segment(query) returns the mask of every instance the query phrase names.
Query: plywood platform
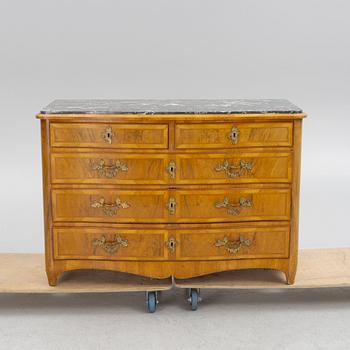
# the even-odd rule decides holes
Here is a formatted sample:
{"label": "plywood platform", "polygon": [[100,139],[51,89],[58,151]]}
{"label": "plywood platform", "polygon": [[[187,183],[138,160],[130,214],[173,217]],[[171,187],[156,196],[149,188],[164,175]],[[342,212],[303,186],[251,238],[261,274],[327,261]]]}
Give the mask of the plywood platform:
{"label": "plywood platform", "polygon": [[270,270],[244,270],[224,272],[183,280],[179,280],[175,279],[175,286],[182,288],[220,288],[251,289],[274,288],[292,289],[299,288],[347,287],[350,287],[350,248],[336,248],[332,249],[311,249],[299,251],[299,259],[295,285],[287,285],[285,277],[282,272]]}
{"label": "plywood platform", "polygon": [[[166,290],[172,288],[172,279],[161,280],[146,278],[118,272],[85,270],[66,272],[62,274],[58,286],[50,287],[47,282],[44,263],[44,256],[40,254],[0,254],[0,293],[64,293],[105,292],[154,291]],[[350,248],[339,248],[335,249],[323,249],[303,250],[299,251],[299,262],[295,285],[287,285],[283,272],[268,270],[245,270],[225,272],[184,280],[175,280],[175,286],[182,288],[224,288],[247,289],[278,288],[285,289],[304,288],[341,287],[350,287]]]}
{"label": "plywood platform", "polygon": [[59,283],[56,287],[50,287],[47,281],[44,258],[43,254],[0,254],[0,293],[79,293],[90,292],[94,293],[101,292],[120,292],[143,291],[157,291],[166,290],[172,288],[172,279],[159,280],[141,277],[123,273],[108,271],[99,271],[85,270],[66,272],[61,275]]}

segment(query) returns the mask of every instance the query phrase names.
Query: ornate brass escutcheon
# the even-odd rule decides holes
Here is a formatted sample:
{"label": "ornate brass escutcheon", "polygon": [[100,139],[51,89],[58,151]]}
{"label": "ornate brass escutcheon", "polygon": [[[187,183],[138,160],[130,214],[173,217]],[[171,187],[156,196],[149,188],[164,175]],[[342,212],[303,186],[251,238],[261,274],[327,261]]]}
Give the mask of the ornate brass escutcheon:
{"label": "ornate brass escutcheon", "polygon": [[242,197],[241,196],[238,203],[230,203],[228,198],[226,197],[221,201],[219,201],[215,203],[215,207],[218,208],[225,208],[227,209],[227,213],[231,215],[239,215],[240,213],[242,208],[247,207],[251,207],[253,203],[252,204],[252,200]]}
{"label": "ornate brass escutcheon", "polygon": [[228,137],[232,142],[233,144],[237,144],[238,142],[240,132],[238,128],[234,126],[233,126],[231,131],[228,135]]}
{"label": "ornate brass escutcheon", "polygon": [[111,126],[107,126],[102,134],[102,137],[105,142],[111,144],[112,144],[113,137],[115,136],[115,135]]}
{"label": "ornate brass escutcheon", "polygon": [[226,175],[231,178],[236,178],[248,173],[250,173],[253,167],[253,162],[249,162],[244,160],[240,160],[239,165],[236,165],[230,164],[228,160],[224,160],[223,164],[220,164],[215,167],[215,170],[219,172],[221,171],[225,171]]}
{"label": "ornate brass escutcheon", "polygon": [[122,247],[127,247],[128,245],[128,241],[124,239],[119,235],[120,234],[114,236],[114,240],[108,242],[106,238],[103,234],[102,238],[96,239],[92,242],[94,247],[94,254],[97,247],[101,247],[102,248],[107,252],[111,254],[116,252]]}
{"label": "ornate brass escutcheon", "polygon": [[176,171],[176,164],[174,160],[171,160],[166,168],[166,169],[168,173],[172,179],[175,179]]}
{"label": "ornate brass escutcheon", "polygon": [[239,240],[234,241],[230,241],[226,235],[221,241],[220,239],[215,242],[215,246],[218,247],[225,247],[226,250],[231,254],[235,254],[239,252],[242,247],[248,247],[252,244],[252,240],[246,239],[241,235],[240,234]]}
{"label": "ornate brass escutcheon", "polygon": [[110,216],[115,216],[118,212],[119,209],[125,209],[130,207],[130,204],[121,201],[120,198],[116,198],[116,199],[114,203],[106,203],[104,198],[102,198],[98,201],[94,201],[91,203],[91,207],[94,208],[102,208],[103,211],[105,215]]}
{"label": "ornate brass escutcheon", "polygon": [[99,175],[104,177],[111,178],[115,177],[118,173],[120,171],[128,171],[128,166],[120,160],[116,160],[115,159],[114,164],[108,165],[105,164],[105,160],[101,159],[96,163],[92,163],[91,165],[91,169],[94,170],[98,171]]}
{"label": "ornate brass escutcheon", "polygon": [[175,238],[174,237],[170,237],[172,238],[169,238],[167,242],[165,242],[167,248],[171,253],[175,253],[176,249],[177,242]]}
{"label": "ornate brass escutcheon", "polygon": [[166,205],[166,207],[168,210],[170,215],[174,215],[176,212],[176,199],[172,197],[170,197]]}

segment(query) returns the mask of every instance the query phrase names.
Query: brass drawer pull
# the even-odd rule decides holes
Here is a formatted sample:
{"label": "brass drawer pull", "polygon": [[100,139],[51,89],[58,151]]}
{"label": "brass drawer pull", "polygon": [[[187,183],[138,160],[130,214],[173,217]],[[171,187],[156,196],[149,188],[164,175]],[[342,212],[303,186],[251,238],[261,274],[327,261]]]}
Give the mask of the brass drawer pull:
{"label": "brass drawer pull", "polygon": [[165,243],[167,248],[171,253],[175,253],[176,249],[177,242],[175,238],[173,237],[172,237],[166,242]]}
{"label": "brass drawer pull", "polygon": [[227,209],[227,213],[231,215],[239,215],[240,213],[242,208],[247,207],[251,207],[253,203],[252,204],[252,200],[242,197],[241,196],[238,203],[230,203],[228,198],[226,197],[221,201],[219,201],[215,203],[215,207],[218,208],[225,208]]}
{"label": "brass drawer pull", "polygon": [[128,245],[128,241],[123,239],[122,238],[119,234],[114,236],[115,237],[113,241],[107,241],[106,237],[104,235],[100,238],[93,241],[94,250],[94,254],[97,247],[101,247],[102,248],[107,252],[111,254],[116,252],[122,247],[127,247]]}
{"label": "brass drawer pull", "polygon": [[175,179],[176,171],[176,165],[175,161],[171,160],[173,161],[170,161],[167,167],[166,168],[166,169],[168,173],[172,179]]}
{"label": "brass drawer pull", "polygon": [[104,160],[100,159],[97,163],[91,164],[91,169],[97,171],[98,171],[99,175],[104,177],[111,178],[115,177],[118,173],[120,171],[128,171],[128,167],[126,164],[119,160],[114,161],[114,164],[110,165],[106,165]]}
{"label": "brass drawer pull", "polygon": [[231,254],[235,254],[239,252],[242,247],[248,247],[252,244],[252,240],[246,239],[242,236],[240,234],[239,240],[233,241],[228,240],[228,238],[226,235],[221,241],[220,239],[215,242],[215,246],[218,247],[225,247],[226,250]]}
{"label": "brass drawer pull", "polygon": [[170,215],[174,215],[176,212],[176,199],[172,197],[170,197],[166,205],[166,207],[168,210]]}
{"label": "brass drawer pull", "polygon": [[247,173],[250,173],[253,167],[253,162],[249,162],[244,160],[240,160],[239,165],[236,165],[230,164],[228,160],[224,160],[223,164],[220,164],[215,167],[215,170],[219,172],[221,171],[225,171],[226,175],[231,178],[236,178],[241,176]]}
{"label": "brass drawer pull", "polygon": [[234,126],[233,126],[231,131],[228,135],[228,137],[232,142],[233,144],[237,144],[238,142],[240,132],[238,128]]}
{"label": "brass drawer pull", "polygon": [[123,202],[119,199],[121,198],[116,198],[115,202],[113,203],[106,203],[104,198],[102,198],[98,201],[95,201],[91,203],[91,207],[94,208],[102,208],[103,211],[105,215],[110,216],[115,216],[117,213],[119,209],[125,209],[130,207],[129,203]]}
{"label": "brass drawer pull", "polygon": [[111,144],[112,144],[113,137],[115,136],[115,135],[111,126],[107,126],[102,134],[102,137],[105,142]]}

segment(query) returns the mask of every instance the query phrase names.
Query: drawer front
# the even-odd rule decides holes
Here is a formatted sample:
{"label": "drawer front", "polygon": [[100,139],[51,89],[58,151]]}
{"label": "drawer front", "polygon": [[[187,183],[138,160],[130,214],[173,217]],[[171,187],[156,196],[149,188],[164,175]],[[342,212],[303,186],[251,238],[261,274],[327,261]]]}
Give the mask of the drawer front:
{"label": "drawer front", "polygon": [[158,191],[144,190],[137,191],[129,190],[104,190],[52,190],[53,220],[57,222],[67,221],[72,222],[109,222],[113,223],[124,222],[166,222],[168,218],[168,212],[166,207],[167,197],[167,191],[156,190]]}
{"label": "drawer front", "polygon": [[290,121],[285,123],[234,123],[200,124],[177,124],[175,139],[177,149],[198,148],[206,149],[215,148],[259,147],[284,146],[292,147],[292,128],[293,124]]}
{"label": "drawer front", "polygon": [[266,152],[256,153],[240,153],[236,152],[225,154],[196,154],[178,155],[176,159],[177,171],[177,182],[183,184],[199,184],[220,183],[224,184],[235,183],[274,182],[291,182],[292,166],[292,162],[291,153],[287,152],[265,153]]}
{"label": "drawer front", "polygon": [[95,124],[89,123],[77,124],[53,123],[50,127],[51,146],[56,147],[90,147],[126,149],[124,148],[136,149],[142,148],[151,149],[168,149],[168,126],[164,124],[159,125],[155,124],[131,124],[127,125],[119,124]]}
{"label": "drawer front", "polygon": [[167,155],[162,155],[110,153],[52,153],[51,157],[52,183],[85,183],[108,184],[167,184],[170,175],[167,171],[168,164]]}
{"label": "drawer front", "polygon": [[212,260],[233,259],[256,258],[287,258],[289,255],[289,226],[280,226],[282,227],[264,228],[242,228],[213,230],[209,229],[201,229],[189,231],[184,230],[177,232],[177,238],[176,256],[178,260]]}
{"label": "drawer front", "polygon": [[206,190],[180,190],[175,193],[176,205],[176,211],[174,215],[177,222],[227,222],[248,221],[271,220],[290,220],[290,203],[291,195],[289,189],[238,189],[216,190]]}
{"label": "drawer front", "polygon": [[56,259],[92,259],[115,260],[166,260],[169,252],[165,248],[165,243],[167,239],[167,232],[163,230],[137,230],[105,229],[79,228],[54,228],[54,253]]}

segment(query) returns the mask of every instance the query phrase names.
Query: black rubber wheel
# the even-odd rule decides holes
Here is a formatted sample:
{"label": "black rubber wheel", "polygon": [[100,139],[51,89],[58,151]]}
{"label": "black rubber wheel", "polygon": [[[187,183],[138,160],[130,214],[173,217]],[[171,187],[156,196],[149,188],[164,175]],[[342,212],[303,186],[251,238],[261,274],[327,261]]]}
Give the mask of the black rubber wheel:
{"label": "black rubber wheel", "polygon": [[149,313],[154,313],[156,311],[157,305],[157,296],[156,292],[148,292],[147,295],[147,309]]}
{"label": "black rubber wheel", "polygon": [[192,311],[196,311],[198,307],[199,298],[199,294],[197,289],[190,289],[190,299],[191,309]]}

